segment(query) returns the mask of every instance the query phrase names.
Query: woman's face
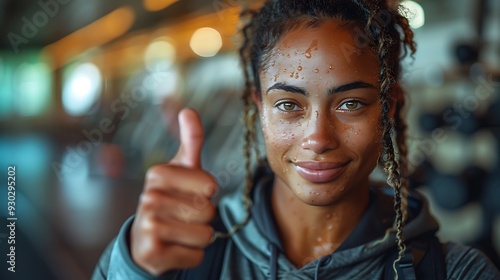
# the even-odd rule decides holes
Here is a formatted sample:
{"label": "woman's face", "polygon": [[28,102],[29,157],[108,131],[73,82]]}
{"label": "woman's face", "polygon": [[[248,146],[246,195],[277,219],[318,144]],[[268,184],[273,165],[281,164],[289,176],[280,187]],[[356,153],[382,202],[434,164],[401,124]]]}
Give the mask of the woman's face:
{"label": "woman's face", "polygon": [[353,31],[348,27],[339,25],[336,21],[328,21],[315,28],[299,28],[284,35],[275,47],[260,75],[262,92],[260,100],[254,96],[259,109],[269,164],[276,175],[275,185],[288,188],[303,202],[312,205],[330,205],[350,193],[355,195],[356,190],[367,189],[369,175],[376,165],[381,149],[381,131],[379,123],[381,111],[377,84],[379,67],[378,60],[370,48],[356,49]]}

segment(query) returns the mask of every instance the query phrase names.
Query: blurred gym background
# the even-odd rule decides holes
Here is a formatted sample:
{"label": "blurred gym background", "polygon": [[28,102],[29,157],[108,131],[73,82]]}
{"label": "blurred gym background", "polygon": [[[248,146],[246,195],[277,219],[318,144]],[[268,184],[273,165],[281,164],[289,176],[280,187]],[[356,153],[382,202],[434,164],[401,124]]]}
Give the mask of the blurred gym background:
{"label": "blurred gym background", "polygon": [[[0,0],[0,219],[7,218],[7,165],[17,166],[16,205],[17,224],[16,241],[16,279],[88,279],[103,249],[117,233],[121,223],[135,211],[145,172],[151,165],[169,160],[178,147],[177,111],[186,106],[198,109],[207,134],[202,164],[220,181],[220,196],[239,186],[244,172],[241,153],[242,131],[240,116],[242,79],[239,62],[235,51],[238,45],[238,15],[242,6],[258,7],[261,1],[225,0],[124,0],[120,1],[76,0]],[[411,185],[427,194],[441,223],[440,238],[478,246],[499,266],[500,238],[500,25],[500,0],[422,0],[403,2],[410,10],[418,48],[414,59],[406,59],[402,84],[409,94],[409,105]],[[7,227],[0,227],[0,275],[6,279]]]}

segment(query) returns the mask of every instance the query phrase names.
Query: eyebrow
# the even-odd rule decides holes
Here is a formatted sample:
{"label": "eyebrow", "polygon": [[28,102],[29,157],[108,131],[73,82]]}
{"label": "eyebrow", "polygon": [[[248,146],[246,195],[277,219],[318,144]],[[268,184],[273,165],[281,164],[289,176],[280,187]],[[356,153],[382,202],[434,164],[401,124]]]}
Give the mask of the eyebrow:
{"label": "eyebrow", "polygon": [[283,83],[280,82],[273,85],[266,91],[266,95],[269,91],[274,90],[280,90],[293,93],[297,93],[303,95],[308,96],[308,93],[304,88],[296,86],[287,85]]}
{"label": "eyebrow", "polygon": [[[356,89],[369,88],[375,89],[376,87],[369,83],[361,81],[355,81],[350,83],[331,88],[328,91],[328,95],[344,92]],[[309,94],[306,89],[297,86],[287,85],[281,82],[273,85],[267,89],[266,94],[273,90],[280,90],[293,93],[297,93],[306,96],[310,95]]]}
{"label": "eyebrow", "polygon": [[377,88],[373,85],[369,83],[361,81],[356,81],[343,85],[339,85],[341,86],[331,88],[328,90],[328,94],[330,95],[334,94],[348,91],[356,89],[371,88],[373,89]]}

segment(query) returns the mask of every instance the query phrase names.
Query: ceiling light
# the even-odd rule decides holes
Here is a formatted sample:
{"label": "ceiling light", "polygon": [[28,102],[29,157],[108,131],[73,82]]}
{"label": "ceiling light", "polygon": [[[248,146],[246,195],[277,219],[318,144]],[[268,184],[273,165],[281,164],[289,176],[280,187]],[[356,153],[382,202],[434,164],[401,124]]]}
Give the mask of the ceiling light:
{"label": "ceiling light", "polygon": [[216,55],[220,50],[222,46],[222,39],[220,34],[217,30],[207,27],[203,27],[205,28],[200,28],[195,31],[192,36],[190,42],[190,46],[194,53],[202,57],[212,57]]}

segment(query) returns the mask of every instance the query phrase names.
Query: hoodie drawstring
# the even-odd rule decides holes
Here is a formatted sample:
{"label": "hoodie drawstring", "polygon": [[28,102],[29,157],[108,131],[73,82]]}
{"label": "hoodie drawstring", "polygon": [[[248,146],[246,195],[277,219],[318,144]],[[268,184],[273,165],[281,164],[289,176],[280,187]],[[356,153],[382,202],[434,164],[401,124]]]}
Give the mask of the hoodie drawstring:
{"label": "hoodie drawstring", "polygon": [[317,262],[315,269],[314,280],[318,280],[320,266],[321,264],[321,259],[318,259]]}
{"label": "hoodie drawstring", "polygon": [[270,265],[270,279],[275,280],[277,280],[277,269],[278,271],[277,264],[278,252],[277,247],[270,243],[268,245],[271,252]]}

